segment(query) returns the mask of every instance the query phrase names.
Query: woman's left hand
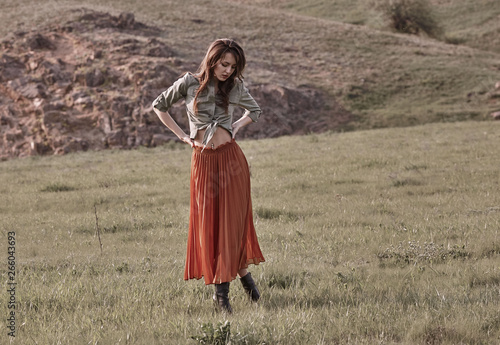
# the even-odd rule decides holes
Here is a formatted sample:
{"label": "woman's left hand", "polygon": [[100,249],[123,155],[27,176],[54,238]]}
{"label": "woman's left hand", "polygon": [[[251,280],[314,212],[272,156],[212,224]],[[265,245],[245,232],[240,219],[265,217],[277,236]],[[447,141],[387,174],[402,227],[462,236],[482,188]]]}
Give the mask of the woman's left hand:
{"label": "woman's left hand", "polygon": [[232,124],[232,138],[235,139],[236,135],[240,128],[240,126],[238,126],[236,122]]}
{"label": "woman's left hand", "polygon": [[243,127],[247,125],[252,122],[253,122],[251,118],[247,116],[243,116],[237,121],[232,124],[232,136],[234,140],[237,132]]}

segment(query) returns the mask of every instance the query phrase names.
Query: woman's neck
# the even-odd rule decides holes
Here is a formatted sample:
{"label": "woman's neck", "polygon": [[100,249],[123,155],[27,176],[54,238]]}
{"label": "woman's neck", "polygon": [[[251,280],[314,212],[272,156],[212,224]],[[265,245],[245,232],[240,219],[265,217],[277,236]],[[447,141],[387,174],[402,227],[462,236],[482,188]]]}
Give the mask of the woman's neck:
{"label": "woman's neck", "polygon": [[216,94],[217,94],[219,90],[219,80],[217,78],[213,78],[212,81],[212,82],[214,86],[215,95]]}

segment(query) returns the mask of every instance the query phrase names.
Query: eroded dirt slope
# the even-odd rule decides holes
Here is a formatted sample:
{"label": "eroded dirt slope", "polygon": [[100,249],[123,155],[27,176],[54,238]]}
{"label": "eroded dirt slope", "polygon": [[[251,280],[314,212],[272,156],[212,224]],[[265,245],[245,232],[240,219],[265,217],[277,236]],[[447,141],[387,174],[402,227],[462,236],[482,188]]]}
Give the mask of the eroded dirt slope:
{"label": "eroded dirt slope", "polygon": [[[155,97],[186,71],[195,71],[198,61],[185,61],[177,51],[162,42],[161,29],[138,23],[130,12],[118,16],[82,9],[82,15],[76,20],[56,24],[28,32],[13,32],[1,42],[2,52],[0,59],[0,138],[1,142],[0,155],[3,159],[19,156],[61,154],[70,152],[111,148],[133,148],[139,146],[151,147],[176,139],[158,120],[152,110],[151,103]],[[259,138],[324,131],[335,128],[350,121],[351,115],[340,107],[333,109],[325,110],[325,97],[320,91],[309,87],[293,88],[275,84],[248,84],[250,90],[263,109],[261,120],[240,132],[243,138]],[[178,103],[171,109],[171,113],[184,128],[188,128],[182,103]]]}

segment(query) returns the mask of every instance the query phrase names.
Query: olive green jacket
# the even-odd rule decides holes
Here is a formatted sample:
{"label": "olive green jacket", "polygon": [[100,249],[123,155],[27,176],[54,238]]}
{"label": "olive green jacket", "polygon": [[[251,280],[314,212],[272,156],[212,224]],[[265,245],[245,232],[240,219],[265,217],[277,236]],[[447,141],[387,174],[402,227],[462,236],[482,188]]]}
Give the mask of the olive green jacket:
{"label": "olive green jacket", "polygon": [[259,106],[250,94],[241,80],[235,78],[235,84],[229,95],[229,105],[227,113],[221,106],[217,105],[215,91],[215,87],[213,81],[209,83],[208,87],[198,96],[198,113],[195,114],[193,109],[196,92],[200,85],[198,79],[188,72],[184,76],[179,79],[169,88],[158,96],[153,102],[153,107],[163,112],[167,112],[170,107],[182,98],[185,99],[190,128],[190,138],[195,139],[198,130],[206,129],[202,144],[205,145],[211,140],[218,126],[222,127],[232,134],[233,111],[236,106],[240,107],[246,110],[243,116],[247,116],[251,118],[254,123],[260,118],[261,110]]}

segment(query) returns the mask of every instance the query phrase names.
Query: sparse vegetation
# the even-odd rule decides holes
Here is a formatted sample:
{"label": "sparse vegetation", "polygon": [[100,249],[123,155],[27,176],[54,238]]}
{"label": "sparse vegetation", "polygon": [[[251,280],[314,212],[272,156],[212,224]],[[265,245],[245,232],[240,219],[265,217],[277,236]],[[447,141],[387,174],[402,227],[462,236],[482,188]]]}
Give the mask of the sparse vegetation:
{"label": "sparse vegetation", "polygon": [[71,186],[67,185],[63,183],[59,183],[55,182],[57,183],[50,183],[41,189],[42,192],[60,192],[71,191],[75,190],[75,188]]}
{"label": "sparse vegetation", "polygon": [[390,22],[392,28],[399,32],[410,34],[417,34],[424,33],[431,37],[438,38],[442,35],[442,29],[437,21],[433,12],[431,4],[428,0],[382,0],[380,7],[383,12]]}
{"label": "sparse vegetation", "polygon": [[[495,0],[474,1],[464,0],[442,0],[428,2],[432,7],[432,15],[443,32],[445,41],[454,44],[461,44],[482,50],[500,53],[500,37],[498,33],[500,26],[498,19],[500,12],[500,3]],[[391,1],[398,2],[403,0],[337,0],[333,1],[313,0],[285,0],[281,1],[261,0],[230,0],[236,2],[255,2],[270,7],[282,9],[315,17],[322,18],[338,22],[350,23],[363,26],[377,30],[387,30],[389,27],[384,13],[379,4]],[[405,0],[409,1],[420,1],[418,0]]]}
{"label": "sparse vegetation", "polygon": [[210,323],[206,323],[201,326],[202,334],[190,337],[195,340],[201,344],[210,345],[224,345],[230,343],[230,323],[231,322],[227,321],[224,323],[219,322],[215,327]]}

